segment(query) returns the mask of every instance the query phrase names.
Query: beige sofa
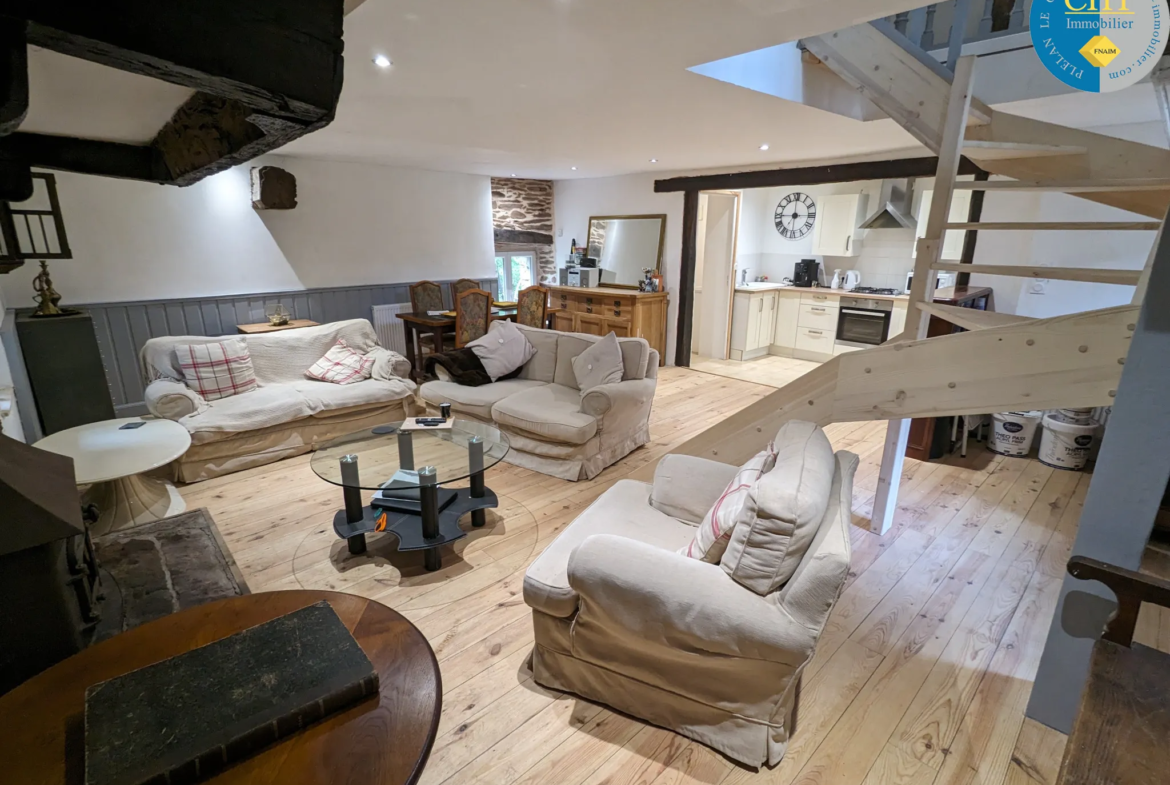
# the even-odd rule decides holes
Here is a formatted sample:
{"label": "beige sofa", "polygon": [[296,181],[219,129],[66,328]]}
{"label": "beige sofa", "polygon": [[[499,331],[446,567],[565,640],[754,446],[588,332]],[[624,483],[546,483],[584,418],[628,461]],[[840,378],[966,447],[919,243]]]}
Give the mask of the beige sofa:
{"label": "beige sofa", "polygon": [[596,387],[582,396],[573,371],[572,360],[601,338],[590,335],[519,327],[536,351],[517,378],[478,387],[462,386],[450,381],[434,381],[423,383],[419,392],[429,411],[437,411],[440,403],[451,403],[454,414],[494,424],[507,436],[511,446],[506,462],[570,481],[590,479],[638,447],[650,441],[649,420],[656,384],[659,356],[643,338],[619,338],[625,371],[620,382]]}
{"label": "beige sofa", "polygon": [[[168,336],[148,340],[139,357],[148,383],[144,402],[153,415],[179,422],[191,433],[191,448],[170,467],[175,481],[196,482],[310,452],[324,441],[413,415],[416,385],[409,380],[410,364],[401,355],[379,347],[374,329],[368,321],[359,319],[266,334],[212,337],[198,336]],[[248,346],[259,387],[251,392],[209,402],[186,386],[175,353],[176,345],[218,342],[228,337],[243,339]],[[305,372],[341,338],[353,349],[376,357],[372,378],[346,386],[306,378]]]}
{"label": "beige sofa", "polygon": [[695,528],[735,474],[736,467],[688,456],[666,456],[658,467],[653,485],[627,480],[619,481],[576,519],[528,568],[523,587],[525,602],[533,608],[535,639],[532,666],[538,684],[584,696],[704,743],[749,766],[776,765],[784,755],[789,739],[800,677],[847,576],[850,558],[849,523],[856,456],[843,451],[834,455],[822,431],[810,423],[789,423],[777,437],[777,467],[761,478],[748,498],[759,516],[751,526],[737,524],[720,564],[706,563],[677,553],[692,540]]}

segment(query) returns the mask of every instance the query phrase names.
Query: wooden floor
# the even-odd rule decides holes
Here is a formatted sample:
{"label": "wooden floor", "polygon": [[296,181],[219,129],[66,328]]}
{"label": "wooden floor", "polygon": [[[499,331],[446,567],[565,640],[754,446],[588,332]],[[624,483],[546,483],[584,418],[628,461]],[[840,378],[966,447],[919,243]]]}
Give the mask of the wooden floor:
{"label": "wooden floor", "polygon": [[791,358],[769,355],[748,361],[722,360],[711,359],[692,354],[691,369],[720,376],[754,382],[778,388],[783,386],[817,367],[818,363]]}
{"label": "wooden floor", "polygon": [[521,597],[522,570],[578,513],[610,485],[689,437],[771,391],[771,387],[684,369],[664,368],[660,377],[652,421],[652,442],[592,481],[571,484],[505,464],[490,471],[487,484],[503,496],[503,514],[444,554],[444,570],[425,574],[418,556],[402,557],[372,537],[369,555],[351,559],[329,525],[341,501],[339,492],[311,474],[306,456],[181,489],[190,507],[209,508],[253,591],[306,587],[349,591],[377,599],[405,613],[431,641],[442,666],[445,709],[423,783],[630,785],[772,783],[950,785],[1033,785],[1054,782],[1065,738],[1023,717],[1090,476],[1052,470],[1034,461],[1002,458],[975,446],[967,458],[926,464],[907,459],[895,524],[884,538],[866,531],[876,484],[885,423],[831,425],[834,447],[862,456],[854,492],[853,570],[805,676],[798,730],[783,762],[775,770],[748,771],[697,743],[534,684],[526,663],[532,640],[530,614]]}

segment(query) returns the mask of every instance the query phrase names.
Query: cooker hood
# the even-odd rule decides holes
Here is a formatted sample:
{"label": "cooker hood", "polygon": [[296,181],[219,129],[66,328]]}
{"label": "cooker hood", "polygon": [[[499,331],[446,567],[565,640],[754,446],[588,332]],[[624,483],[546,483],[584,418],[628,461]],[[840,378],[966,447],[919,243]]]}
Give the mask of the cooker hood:
{"label": "cooker hood", "polygon": [[877,211],[860,224],[861,229],[916,229],[916,222],[913,218],[912,206],[913,202],[913,179],[883,180]]}

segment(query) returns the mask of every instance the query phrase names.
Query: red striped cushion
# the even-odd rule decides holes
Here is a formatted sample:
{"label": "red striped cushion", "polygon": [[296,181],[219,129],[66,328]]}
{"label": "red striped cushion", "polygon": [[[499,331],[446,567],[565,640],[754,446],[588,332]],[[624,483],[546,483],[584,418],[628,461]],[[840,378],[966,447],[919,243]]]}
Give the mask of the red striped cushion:
{"label": "red striped cushion", "polygon": [[683,555],[710,563],[719,564],[751,488],[760,478],[774,467],[777,455],[774,443],[769,443],[766,448],[743,465],[733,478],[697,528],[694,540],[678,552]]}
{"label": "red striped cushion", "polygon": [[176,346],[175,351],[187,386],[209,401],[220,399],[252,391],[258,388],[253,366],[247,346],[243,340],[234,338],[215,343]]}
{"label": "red striped cushion", "polygon": [[306,372],[306,376],[319,380],[344,385],[362,381],[371,377],[374,359],[361,354],[352,349],[342,339]]}

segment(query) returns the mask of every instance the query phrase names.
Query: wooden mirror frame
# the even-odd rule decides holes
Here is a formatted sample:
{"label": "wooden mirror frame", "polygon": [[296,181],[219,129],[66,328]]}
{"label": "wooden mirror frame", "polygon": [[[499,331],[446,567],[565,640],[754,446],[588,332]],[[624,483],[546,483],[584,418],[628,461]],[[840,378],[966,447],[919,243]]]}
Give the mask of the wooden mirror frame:
{"label": "wooden mirror frame", "polygon": [[[662,263],[666,232],[667,214],[636,214],[634,215],[622,215],[590,216],[585,237],[585,246],[588,250],[592,223],[596,221],[604,221],[624,219],[660,219],[660,231],[657,255],[654,268],[657,275],[662,276]],[[598,287],[603,288],[610,288],[631,290],[638,290],[639,286],[635,284],[603,283],[599,282]]]}

